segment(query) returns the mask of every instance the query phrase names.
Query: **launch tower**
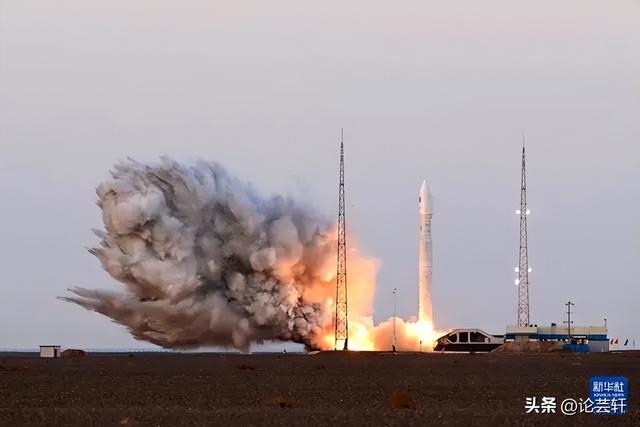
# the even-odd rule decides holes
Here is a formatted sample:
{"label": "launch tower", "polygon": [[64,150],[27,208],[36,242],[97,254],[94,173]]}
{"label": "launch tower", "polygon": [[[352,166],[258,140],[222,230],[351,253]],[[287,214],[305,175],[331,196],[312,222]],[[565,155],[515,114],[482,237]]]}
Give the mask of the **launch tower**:
{"label": "launch tower", "polygon": [[527,206],[526,167],[524,136],[523,139],[521,173],[521,198],[520,209],[515,212],[520,215],[520,233],[519,256],[519,263],[515,270],[518,276],[514,282],[518,288],[517,313],[517,326],[528,326],[530,323],[529,300],[529,274],[531,270],[529,266],[528,259],[527,226],[527,218],[530,212]]}
{"label": "launch tower", "polygon": [[338,237],[337,258],[336,301],[335,330],[335,350],[348,350],[348,322],[347,299],[346,237],[345,210],[344,166],[344,154],[343,131],[342,129],[341,134],[340,158],[339,189]]}

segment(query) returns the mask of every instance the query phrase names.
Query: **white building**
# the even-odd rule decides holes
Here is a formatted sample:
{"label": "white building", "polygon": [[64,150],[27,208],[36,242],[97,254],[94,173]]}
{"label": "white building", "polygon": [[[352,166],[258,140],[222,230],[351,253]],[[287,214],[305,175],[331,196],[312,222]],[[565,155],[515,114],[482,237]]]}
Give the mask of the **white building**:
{"label": "white building", "polygon": [[62,348],[58,345],[41,345],[40,348],[40,357],[43,358],[56,358],[60,357],[60,348]]}
{"label": "white building", "polygon": [[589,352],[596,352],[609,351],[609,341],[607,328],[602,326],[572,326],[570,331],[566,325],[558,326],[552,323],[550,327],[539,326],[535,325],[525,326],[508,326],[506,331],[505,338],[506,342],[514,341],[519,342],[551,341],[560,342],[577,345],[586,345]]}

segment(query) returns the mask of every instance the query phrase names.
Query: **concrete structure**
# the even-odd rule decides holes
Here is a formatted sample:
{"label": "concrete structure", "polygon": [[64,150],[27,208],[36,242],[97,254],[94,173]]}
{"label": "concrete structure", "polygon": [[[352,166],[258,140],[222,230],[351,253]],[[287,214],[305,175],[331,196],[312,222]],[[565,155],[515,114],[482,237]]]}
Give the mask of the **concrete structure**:
{"label": "concrete structure", "polygon": [[609,341],[607,328],[603,326],[571,326],[570,337],[567,326],[557,326],[555,323],[550,326],[540,326],[535,325],[525,326],[508,326],[505,335],[505,342],[523,342],[548,341],[563,342],[569,344],[583,344],[587,345],[590,352],[596,352],[609,351]]}
{"label": "concrete structure", "polygon": [[62,348],[58,345],[41,345],[40,348],[40,357],[43,358],[56,358],[60,357],[60,348]]}
{"label": "concrete structure", "polygon": [[424,180],[420,189],[419,202],[420,226],[419,257],[419,321],[423,321],[433,323],[433,317],[431,293],[432,267],[432,250],[431,221],[433,213],[432,206],[432,200],[429,187]]}

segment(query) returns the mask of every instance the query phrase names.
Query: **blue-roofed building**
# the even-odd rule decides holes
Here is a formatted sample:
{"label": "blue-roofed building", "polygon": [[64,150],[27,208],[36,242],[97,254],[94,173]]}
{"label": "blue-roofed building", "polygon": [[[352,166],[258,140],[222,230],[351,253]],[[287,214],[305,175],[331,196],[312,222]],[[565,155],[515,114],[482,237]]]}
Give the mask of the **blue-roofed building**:
{"label": "blue-roofed building", "polygon": [[551,326],[540,326],[536,325],[524,326],[507,326],[505,337],[505,342],[528,342],[543,341],[560,342],[582,346],[586,344],[589,352],[609,352],[609,341],[607,328],[603,326],[571,326],[570,332],[566,325],[558,326],[552,323]]}

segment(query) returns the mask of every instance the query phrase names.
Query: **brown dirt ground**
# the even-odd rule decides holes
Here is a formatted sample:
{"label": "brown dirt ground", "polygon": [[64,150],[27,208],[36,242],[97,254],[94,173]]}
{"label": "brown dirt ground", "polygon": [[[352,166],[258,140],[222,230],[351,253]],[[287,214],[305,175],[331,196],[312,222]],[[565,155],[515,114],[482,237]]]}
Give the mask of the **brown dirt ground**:
{"label": "brown dirt ground", "polygon": [[[179,354],[122,356],[90,355],[85,358],[48,360],[35,357],[0,357],[0,425],[225,425],[543,425],[608,424],[640,425],[640,352],[623,354],[484,354],[480,355],[363,353],[302,355]],[[630,383],[630,413],[623,417],[584,415],[569,417],[558,414],[524,415],[524,403],[527,396],[554,396],[558,399],[588,397],[588,378],[598,375],[627,376]]]}

